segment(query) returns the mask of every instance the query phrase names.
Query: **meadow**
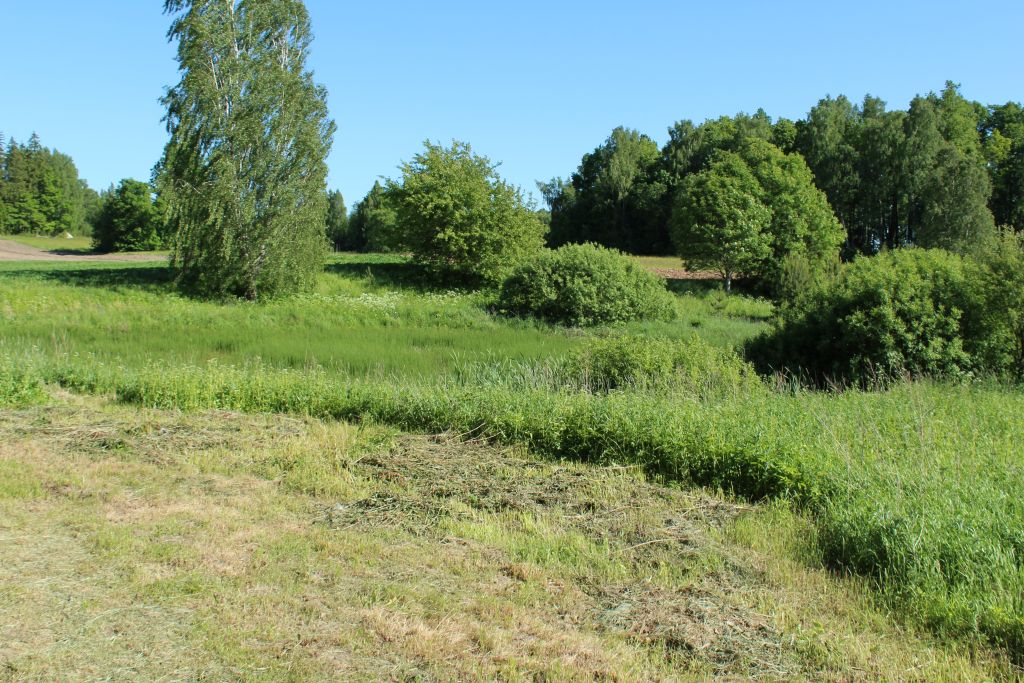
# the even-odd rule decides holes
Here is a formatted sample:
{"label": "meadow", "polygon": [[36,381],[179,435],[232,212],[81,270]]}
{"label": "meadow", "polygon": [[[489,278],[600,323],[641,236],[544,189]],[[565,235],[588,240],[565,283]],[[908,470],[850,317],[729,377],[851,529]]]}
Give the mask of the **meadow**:
{"label": "meadow", "polygon": [[[735,348],[767,326],[772,305],[743,295],[723,296],[711,283],[676,282],[676,321],[630,325],[612,330],[570,330],[494,316],[486,294],[437,291],[419,285],[415,271],[399,257],[338,255],[329,264],[314,295],[263,304],[201,302],[167,292],[167,269],[151,264],[0,263],[0,392],[8,404],[46,403],[51,386],[152,409],[284,414],[430,433],[444,432],[525,449],[535,456],[582,461],[606,467],[636,466],[656,483],[701,486],[725,499],[769,505],[803,521],[801,563],[855,577],[871,588],[872,602],[908,628],[926,628],[943,642],[995,649],[1020,662],[1024,648],[1024,505],[1017,493],[1024,487],[1020,450],[1024,396],[1017,388],[987,382],[955,385],[924,381],[902,383],[884,391],[809,392],[789,382],[764,381],[736,390],[713,390],[711,374],[671,386],[627,388],[607,393],[582,390],[559,375],[560,358],[609,333],[676,339],[699,338],[716,348]],[[750,542],[771,545],[771,526]]]}
{"label": "meadow", "polygon": [[0,235],[0,239],[8,240],[46,251],[54,251],[69,252],[79,254],[86,254],[92,252],[92,238],[87,236],[76,236],[69,238],[57,236],[41,236],[24,234],[16,235]]}

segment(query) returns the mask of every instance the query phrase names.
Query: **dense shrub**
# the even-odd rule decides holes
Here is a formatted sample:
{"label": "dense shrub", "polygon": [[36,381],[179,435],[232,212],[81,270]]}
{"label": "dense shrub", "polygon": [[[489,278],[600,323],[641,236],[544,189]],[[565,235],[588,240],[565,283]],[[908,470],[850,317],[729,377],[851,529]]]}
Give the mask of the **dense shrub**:
{"label": "dense shrub", "polygon": [[968,310],[968,319],[976,332],[977,340],[972,349],[981,365],[993,373],[1018,379],[1024,378],[1024,235],[1007,228],[993,240],[987,241],[977,250],[975,256],[979,263],[980,280],[978,287],[986,305]]}
{"label": "dense shrub", "polygon": [[956,378],[978,374],[1005,375],[1012,371],[1014,353],[1003,353],[1014,334],[1006,325],[1007,310],[997,311],[994,296],[1002,287],[991,281],[992,267],[939,250],[905,249],[858,260],[846,268],[834,281],[819,288],[783,310],[775,329],[754,340],[747,350],[762,371],[790,371],[817,382],[833,380],[872,383],[905,375]]}
{"label": "dense shrub", "polygon": [[564,246],[552,251],[543,251],[535,258],[519,266],[502,285],[498,304],[501,311],[510,315],[532,316],[551,322],[577,326],[612,324],[641,319],[671,319],[675,314],[673,298],[662,280],[647,271],[634,260],[620,252],[591,244]]}
{"label": "dense shrub", "polygon": [[734,395],[758,390],[760,381],[752,367],[741,359],[733,350],[715,347],[696,337],[686,340],[675,340],[628,336],[610,336],[592,342],[572,353],[566,360],[562,368],[565,379],[587,389],[599,392],[623,388],[661,388],[703,400],[713,396]]}

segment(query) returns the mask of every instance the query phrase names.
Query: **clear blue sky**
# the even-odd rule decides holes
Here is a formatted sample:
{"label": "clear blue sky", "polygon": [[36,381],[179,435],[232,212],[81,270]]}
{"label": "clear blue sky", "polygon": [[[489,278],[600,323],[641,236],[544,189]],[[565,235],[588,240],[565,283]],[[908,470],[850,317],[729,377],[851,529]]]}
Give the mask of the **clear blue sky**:
{"label": "clear blue sky", "polygon": [[[1021,55],[1024,1],[995,0],[979,5],[950,1],[772,2],[737,0],[730,2],[604,2],[600,0],[489,2],[350,2],[342,0],[307,0],[316,36],[310,62],[318,81],[329,89],[331,111],[339,127],[330,161],[329,186],[342,190],[350,207],[381,175],[394,176],[397,164],[417,151],[423,140],[463,139],[501,165],[502,175],[532,192],[535,180],[571,174],[583,154],[601,143],[617,124],[636,128],[664,143],[667,128],[679,118],[702,119],[763,108],[772,116],[802,117],[825,94],[845,94],[857,100],[869,92],[903,108],[914,94],[940,89],[948,78],[961,83],[965,96],[990,104],[1024,100],[1024,60]],[[162,0],[36,0],[3,3],[0,53],[0,130],[23,141],[36,130],[44,143],[71,155],[89,184],[99,189],[125,176],[146,179],[166,140],[158,98],[177,78],[173,47],[164,39],[169,19],[162,14]]]}

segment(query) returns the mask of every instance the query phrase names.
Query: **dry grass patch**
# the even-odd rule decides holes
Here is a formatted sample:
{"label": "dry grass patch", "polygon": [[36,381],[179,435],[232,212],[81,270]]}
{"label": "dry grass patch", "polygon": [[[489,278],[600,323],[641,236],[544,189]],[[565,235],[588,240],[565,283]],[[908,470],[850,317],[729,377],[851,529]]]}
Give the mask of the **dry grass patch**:
{"label": "dry grass patch", "polygon": [[1011,677],[1012,669],[989,654],[952,651],[897,627],[870,606],[865,588],[811,568],[800,521],[785,510],[744,507],[714,495],[676,490],[645,481],[637,470],[540,461],[525,453],[447,437],[402,436],[377,427],[218,412],[191,414],[138,410],[63,395],[49,407],[0,413],[0,680],[268,680],[565,680],[954,680]]}

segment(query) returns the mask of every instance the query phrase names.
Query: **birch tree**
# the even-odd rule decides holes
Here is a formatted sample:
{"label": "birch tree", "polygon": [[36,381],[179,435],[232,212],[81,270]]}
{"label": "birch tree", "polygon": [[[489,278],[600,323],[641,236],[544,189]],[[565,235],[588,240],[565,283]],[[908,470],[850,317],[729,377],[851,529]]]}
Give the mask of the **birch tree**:
{"label": "birch tree", "polygon": [[177,59],[182,80],[163,97],[170,140],[155,171],[156,186],[166,205],[173,236],[172,263],[179,286],[204,296],[239,296],[254,300],[309,289],[322,266],[327,244],[324,231],[327,210],[326,161],[336,126],[328,117],[325,88],[316,85],[305,63],[312,38],[308,14],[302,0],[165,0],[165,11],[173,17],[168,39],[178,41]]}

